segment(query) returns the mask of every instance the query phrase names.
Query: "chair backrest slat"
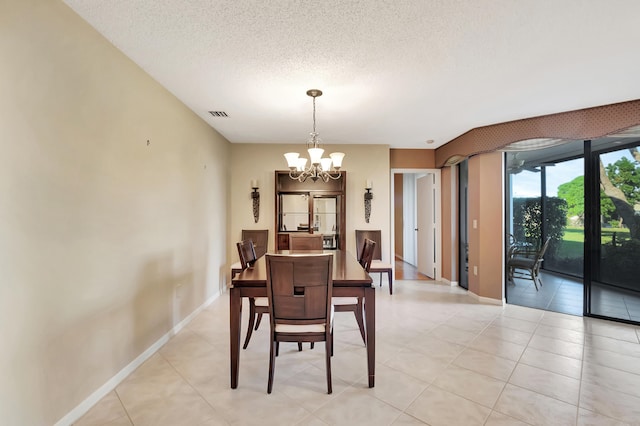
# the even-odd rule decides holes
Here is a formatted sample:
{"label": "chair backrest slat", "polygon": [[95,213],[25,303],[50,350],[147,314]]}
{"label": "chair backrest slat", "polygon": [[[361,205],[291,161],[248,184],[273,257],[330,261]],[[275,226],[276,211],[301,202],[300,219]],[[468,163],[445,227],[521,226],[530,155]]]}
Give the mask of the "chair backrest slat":
{"label": "chair backrest slat", "polygon": [[289,234],[289,250],[323,250],[323,239],[322,235],[318,234]]}
{"label": "chair backrest slat", "polygon": [[268,229],[262,230],[250,230],[242,229],[242,240],[251,240],[254,245],[254,250],[257,258],[263,257],[267,250],[268,240]]}
{"label": "chair backrest slat", "polygon": [[237,248],[241,264],[243,270],[250,266],[255,262],[257,258],[252,240],[244,240],[237,243]]}
{"label": "chair backrest slat", "polygon": [[370,239],[365,239],[361,253],[359,257],[359,262],[366,272],[370,271],[371,264],[375,250],[376,242]]}
{"label": "chair backrest slat", "polygon": [[363,248],[365,239],[370,239],[376,243],[375,248],[373,255],[373,260],[382,260],[381,249],[381,230],[356,230],[356,253],[360,256]]}

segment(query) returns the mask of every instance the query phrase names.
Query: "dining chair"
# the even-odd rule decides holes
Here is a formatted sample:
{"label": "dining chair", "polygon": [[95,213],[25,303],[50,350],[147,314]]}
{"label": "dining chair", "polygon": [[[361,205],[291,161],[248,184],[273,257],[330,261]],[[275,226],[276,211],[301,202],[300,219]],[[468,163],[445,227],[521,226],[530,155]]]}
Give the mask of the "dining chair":
{"label": "dining chair", "polygon": [[382,276],[386,273],[388,278],[389,288],[389,293],[393,295],[393,265],[390,263],[382,263],[381,246],[381,230],[356,230],[356,253],[361,254],[365,239],[370,239],[376,242],[376,247],[372,262],[370,269],[370,273],[380,273],[380,286],[382,286]]}
{"label": "dining chair", "polygon": [[332,394],[331,367],[333,319],[332,290],[333,283],[332,278],[333,260],[331,254],[285,255],[266,254],[266,285],[268,301],[271,307],[270,320],[270,355],[267,393],[272,393],[275,365],[275,359],[278,354],[280,342],[298,342],[299,346],[303,342],[325,342],[325,357],[328,394]]}
{"label": "dining chair", "polygon": [[[353,312],[355,316],[363,341],[366,346],[366,341],[363,312],[364,310],[363,301],[363,297],[333,297],[332,301],[336,312]],[[359,262],[368,274],[370,270],[372,259],[376,244],[373,240],[365,239],[361,254],[359,257]]]}
{"label": "dining chair", "polygon": [[268,229],[260,230],[255,230],[243,229],[241,240],[251,240],[253,243],[256,256],[256,260],[260,258],[265,254],[267,250],[268,240]]}
{"label": "dining chair", "polygon": [[[255,259],[259,259],[261,257],[265,254],[267,250],[268,236],[268,230],[250,230],[242,229],[242,236],[241,240],[244,241],[252,240],[255,254]],[[238,273],[247,268],[243,266],[241,261],[231,264],[231,279]]]}
{"label": "dining chair", "polygon": [[548,237],[543,245],[537,250],[533,250],[525,248],[516,248],[510,252],[510,256],[507,260],[508,275],[508,279],[513,282],[513,278],[519,278],[530,279],[532,280],[537,291],[538,291],[538,284],[542,287],[542,281],[539,275],[539,271],[549,244],[552,237]]}
{"label": "dining chair", "polygon": [[289,250],[323,250],[323,236],[320,234],[295,234],[291,233],[293,234],[289,234]]}
{"label": "dining chair", "polygon": [[[260,324],[263,314],[268,314],[269,310],[268,299],[265,297],[256,297],[254,298],[249,298],[249,314],[248,327],[243,347],[243,349],[246,349],[248,345],[255,325],[255,330],[257,330]],[[252,240],[243,240],[237,243],[237,247],[242,270],[253,266],[258,257],[256,256],[255,247]]]}

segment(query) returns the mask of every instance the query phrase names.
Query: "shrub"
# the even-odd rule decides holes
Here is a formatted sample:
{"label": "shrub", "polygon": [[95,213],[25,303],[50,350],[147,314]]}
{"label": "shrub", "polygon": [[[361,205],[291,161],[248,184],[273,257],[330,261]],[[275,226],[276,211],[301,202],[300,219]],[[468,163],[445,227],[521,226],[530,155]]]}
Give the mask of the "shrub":
{"label": "shrub", "polygon": [[533,198],[513,198],[513,223],[514,235],[517,241],[524,241],[536,247],[540,247],[542,240],[543,225],[546,237],[552,237],[548,250],[553,253],[557,250],[558,244],[562,239],[566,225],[568,208],[567,202],[563,199],[556,197],[545,197],[546,210],[544,216],[544,225],[542,221],[542,206],[540,197]]}
{"label": "shrub", "polygon": [[598,281],[608,284],[629,288],[635,290],[639,290],[637,282],[640,275],[640,262],[638,262],[640,255],[640,239],[621,239],[614,245],[613,241],[602,245],[601,275]]}

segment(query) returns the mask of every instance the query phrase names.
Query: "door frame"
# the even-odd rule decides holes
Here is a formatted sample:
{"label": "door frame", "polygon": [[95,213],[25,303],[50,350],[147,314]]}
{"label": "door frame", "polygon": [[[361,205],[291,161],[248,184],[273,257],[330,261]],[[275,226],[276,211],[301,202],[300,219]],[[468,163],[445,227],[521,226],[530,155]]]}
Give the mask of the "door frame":
{"label": "door frame", "polygon": [[[432,279],[435,279],[435,237],[436,233],[435,224],[436,205],[432,202],[435,200],[435,174],[416,174],[415,177],[416,187],[415,185],[416,213],[416,236],[423,235],[423,238],[416,238],[416,252],[417,258],[416,266],[418,272],[423,274]],[[417,214],[422,204],[427,204],[422,207],[422,214]],[[423,188],[424,193],[421,193]]]}
{"label": "door frame", "polygon": [[435,281],[442,281],[442,236],[441,213],[441,169],[415,168],[392,168],[390,171],[390,206],[391,228],[390,238],[391,240],[391,257],[392,265],[395,260],[395,228],[394,195],[394,174],[433,174],[435,179],[434,188],[435,186],[435,200],[433,200],[435,204],[435,262]]}

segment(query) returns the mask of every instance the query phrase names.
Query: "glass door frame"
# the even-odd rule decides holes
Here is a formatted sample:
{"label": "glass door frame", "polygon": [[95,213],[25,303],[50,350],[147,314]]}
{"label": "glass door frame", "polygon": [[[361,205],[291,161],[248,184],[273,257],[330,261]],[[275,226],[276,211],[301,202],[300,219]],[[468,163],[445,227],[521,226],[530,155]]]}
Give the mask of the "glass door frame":
{"label": "glass door frame", "polygon": [[468,290],[468,213],[468,158],[457,164],[458,176],[458,222],[459,236],[458,253],[459,265],[458,269],[459,279],[459,286]]}
{"label": "glass door frame", "polygon": [[584,316],[592,317],[636,325],[640,325],[639,321],[593,313],[592,304],[592,289],[596,279],[600,275],[602,266],[601,259],[602,232],[600,219],[601,211],[600,172],[600,156],[612,152],[626,150],[635,147],[640,147],[640,140],[634,138],[627,143],[614,145],[601,149],[594,149],[591,140],[584,140],[585,158],[585,229],[584,276]]}
{"label": "glass door frame", "polygon": [[[539,164],[539,174],[538,185],[539,195],[540,211],[540,237],[536,244],[541,244],[546,240],[550,233],[548,220],[549,214],[549,192],[547,187],[549,167],[554,167],[570,161],[579,160],[584,160],[585,156],[584,148],[582,154],[575,154],[575,151],[569,155],[559,155],[550,159],[546,159]],[[510,252],[510,234],[517,235],[514,231],[513,190],[513,178],[514,174],[510,173],[506,158],[509,152],[505,152],[504,170],[505,178],[504,183],[505,205],[504,211],[505,217],[505,245],[504,249],[505,267],[504,293],[506,303],[511,303],[510,298],[507,264],[507,257]],[[555,269],[547,269],[543,262],[542,270],[555,275],[567,277],[569,279],[583,280],[583,277],[578,274]],[[586,233],[586,218],[583,232]],[[532,241],[528,243],[536,245]],[[584,315],[584,303],[582,309]],[[579,269],[584,269],[584,265]]]}
{"label": "glass door frame", "polygon": [[[601,293],[595,293],[600,287],[609,285],[613,293],[614,298],[620,296],[624,298],[629,297],[634,298],[635,289],[628,290],[624,284],[618,285],[614,282],[608,284],[602,281],[607,278],[601,276],[602,268],[606,267],[601,258],[604,254],[602,245],[603,227],[601,220],[601,196],[600,177],[600,168],[601,156],[609,153],[628,150],[635,147],[640,148],[640,138],[635,137],[624,140],[605,137],[601,139],[576,141],[582,143],[583,155],[577,155],[559,156],[547,161],[555,164],[570,160],[582,158],[584,165],[584,237],[582,275],[583,287],[583,316],[598,318],[636,325],[640,325],[640,321],[631,314],[628,318],[618,317],[614,310],[606,309],[607,302],[602,306],[593,303],[601,303],[596,299],[601,297]],[[505,233],[512,232],[512,181],[505,163],[505,210]],[[547,190],[545,183],[546,175],[545,166],[541,166],[540,182],[541,203],[544,203]],[[506,278],[504,291],[506,302],[511,303],[507,286],[508,282]],[[547,233],[544,225],[541,233],[544,239]],[[545,209],[543,204],[542,209],[542,219],[544,222]],[[571,274],[565,274],[569,277],[580,278]],[[562,271],[550,271],[563,275]],[[638,256],[631,254],[633,260]],[[616,289],[621,291],[616,295]],[[640,298],[640,290],[637,297]]]}

